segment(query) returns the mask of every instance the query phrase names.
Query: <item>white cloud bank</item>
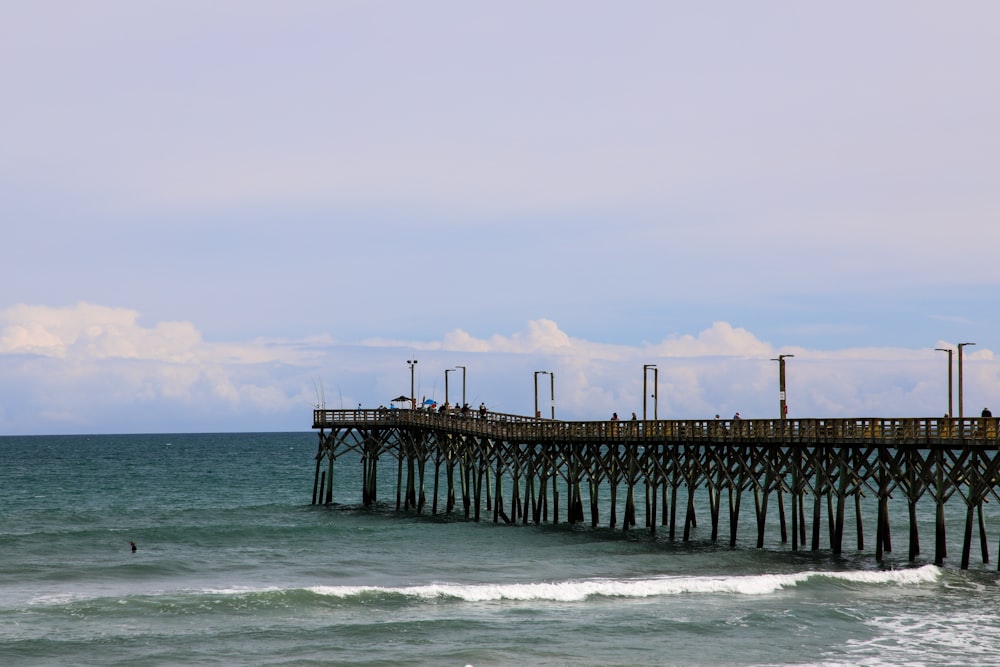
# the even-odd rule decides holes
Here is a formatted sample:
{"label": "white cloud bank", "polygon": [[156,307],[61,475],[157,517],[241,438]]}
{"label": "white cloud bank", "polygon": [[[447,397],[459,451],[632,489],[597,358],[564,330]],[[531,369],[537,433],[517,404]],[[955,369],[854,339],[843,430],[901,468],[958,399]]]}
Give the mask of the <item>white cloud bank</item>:
{"label": "white cloud bank", "polygon": [[[82,303],[67,307],[19,305],[0,311],[0,433],[13,434],[90,432],[299,430],[309,428],[311,406],[323,402],[329,407],[377,406],[409,391],[410,372],[405,360],[417,357],[415,393],[444,400],[444,369],[462,365],[467,369],[466,401],[485,402],[494,410],[530,415],[534,407],[534,371],[549,371],[540,390],[543,414],[549,414],[548,394],[554,376],[557,418],[596,419],[642,412],[642,365],[657,364],[659,384],[657,411],[659,418],[701,418],[741,411],[744,416],[772,417],[778,413],[777,365],[773,360],[779,353],[795,355],[788,361],[787,384],[791,417],[937,416],[947,409],[947,356],[932,349],[860,348],[834,350],[776,349],[747,330],[721,321],[702,331],[635,346],[611,345],[572,337],[550,319],[531,320],[522,331],[479,339],[462,330],[447,331],[439,341],[368,340],[358,344],[341,344],[329,337],[298,340],[205,341],[194,322],[142,323],[139,311]],[[965,350],[964,379],[965,415],[975,415],[1000,393],[1000,365],[983,341]],[[463,389],[459,373],[451,375],[450,400],[460,400]],[[647,396],[648,415],[654,411],[652,396]],[[954,347],[954,343],[939,341],[934,347]]]}

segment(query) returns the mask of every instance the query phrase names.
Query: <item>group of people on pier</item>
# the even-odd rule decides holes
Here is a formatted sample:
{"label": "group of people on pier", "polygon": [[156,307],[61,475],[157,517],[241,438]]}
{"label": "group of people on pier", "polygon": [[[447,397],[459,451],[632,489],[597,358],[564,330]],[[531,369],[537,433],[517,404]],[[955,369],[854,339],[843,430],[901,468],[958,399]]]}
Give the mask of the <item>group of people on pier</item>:
{"label": "group of people on pier", "polygon": [[[417,411],[424,411],[430,413],[438,412],[437,414],[468,417],[475,414],[467,402],[460,406],[452,406],[449,402],[439,405],[434,401],[424,399],[422,406],[416,408]],[[484,418],[486,417],[488,411],[485,403],[481,403],[478,410],[478,416]],[[379,411],[394,410],[398,409],[394,404],[387,408],[382,404],[376,409]],[[356,410],[361,411],[364,409],[360,403]]]}
{"label": "group of people on pier", "polygon": [[[437,414],[446,415],[467,417],[476,415],[468,403],[464,403],[460,406],[456,404],[453,407],[449,402],[445,402],[436,408]],[[485,418],[488,412],[485,403],[481,403],[478,410],[478,417]],[[436,404],[431,403],[426,406],[427,412],[434,412]]]}

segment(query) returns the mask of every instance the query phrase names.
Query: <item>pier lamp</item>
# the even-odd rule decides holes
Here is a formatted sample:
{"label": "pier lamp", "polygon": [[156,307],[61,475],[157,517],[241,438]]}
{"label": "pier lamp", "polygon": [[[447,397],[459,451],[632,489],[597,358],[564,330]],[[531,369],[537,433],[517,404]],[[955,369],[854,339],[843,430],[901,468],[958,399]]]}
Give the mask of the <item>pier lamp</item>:
{"label": "pier lamp", "polygon": [[444,371],[445,375],[445,405],[450,407],[449,396],[449,392],[448,373],[453,371],[457,369],[447,369]]}
{"label": "pier lamp", "polygon": [[415,366],[418,362],[418,360],[415,359],[406,361],[409,366],[411,374],[411,409],[416,409],[416,403],[414,381],[414,370]]}
{"label": "pier lamp", "polygon": [[781,421],[786,419],[787,405],[786,398],[785,359],[796,356],[792,354],[780,354],[777,358],[771,359],[779,362],[779,413]]}
{"label": "pier lamp", "polygon": [[537,419],[539,415],[538,404],[538,375],[545,372],[542,371],[534,371],[534,408],[533,417]]}
{"label": "pier lamp", "polygon": [[953,362],[952,364],[954,350],[947,348],[935,348],[935,351],[947,352],[948,356],[948,418],[954,417],[953,406]]}
{"label": "pier lamp", "polygon": [[554,383],[554,372],[548,371],[535,371],[534,376],[535,413],[536,418],[539,414],[538,405],[538,374],[549,375],[550,379],[550,392],[551,414],[551,419],[555,419]]}
{"label": "pier lamp", "polygon": [[658,419],[658,370],[656,364],[645,364],[643,367],[644,380],[643,381],[643,421],[647,420],[647,399],[648,393],[647,382],[648,370],[652,368],[654,377],[653,386],[654,420]]}
{"label": "pier lamp", "polygon": [[963,347],[976,345],[976,342],[967,342],[957,344],[958,354],[958,415],[959,419],[963,418]]}
{"label": "pier lamp", "polygon": [[555,418],[555,409],[554,386],[554,372],[549,371],[548,374],[550,378],[550,395],[551,415],[551,419],[554,420]]}
{"label": "pier lamp", "polygon": [[462,369],[462,406],[466,405],[466,367],[463,365],[457,365],[455,370]]}

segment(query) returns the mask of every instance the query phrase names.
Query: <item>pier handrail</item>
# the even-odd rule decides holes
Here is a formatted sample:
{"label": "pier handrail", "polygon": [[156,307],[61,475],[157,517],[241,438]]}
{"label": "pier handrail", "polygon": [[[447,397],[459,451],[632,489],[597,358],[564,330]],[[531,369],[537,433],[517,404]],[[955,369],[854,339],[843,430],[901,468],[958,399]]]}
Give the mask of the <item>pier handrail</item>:
{"label": "pier handrail", "polygon": [[506,413],[488,412],[482,416],[475,409],[464,415],[457,411],[446,413],[422,410],[377,408],[348,410],[314,409],[314,429],[347,428],[425,427],[441,431],[517,440],[564,442],[666,441],[700,443],[759,442],[904,445],[937,445],[950,446],[972,444],[979,446],[1000,445],[1000,429],[997,418],[922,418],[749,419],[733,420],[711,419],[692,420],[560,421]]}

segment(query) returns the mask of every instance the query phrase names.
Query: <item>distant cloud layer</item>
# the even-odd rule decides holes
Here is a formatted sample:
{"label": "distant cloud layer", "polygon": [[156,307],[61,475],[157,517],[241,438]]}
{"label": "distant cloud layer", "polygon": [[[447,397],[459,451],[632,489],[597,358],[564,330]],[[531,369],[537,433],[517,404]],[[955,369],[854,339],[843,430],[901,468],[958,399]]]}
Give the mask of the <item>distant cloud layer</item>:
{"label": "distant cloud layer", "polygon": [[[137,310],[82,303],[69,307],[18,305],[0,311],[0,393],[3,397],[0,433],[37,433],[155,430],[300,430],[309,426],[311,406],[322,403],[332,407],[376,406],[409,389],[408,358],[418,358],[415,374],[417,394],[444,401],[443,369],[464,366],[476,398],[502,411],[529,415],[534,408],[534,370],[553,373],[558,418],[595,419],[642,410],[642,365],[656,364],[659,381],[658,406],[647,396],[649,417],[655,408],[661,418],[696,418],[740,410],[744,416],[772,417],[777,409],[777,350],[745,330],[720,321],[705,330],[639,346],[608,345],[571,337],[550,320],[529,321],[522,331],[477,339],[462,331],[445,332],[439,341],[367,341],[353,345],[325,339],[206,342],[192,322],[158,322],[144,325]],[[830,351],[787,349],[789,400],[794,417],[940,416],[947,404],[945,355],[937,351],[889,348]],[[977,414],[989,397],[1000,396],[1000,368],[989,349],[969,348],[965,357],[967,416]],[[461,400],[461,375],[451,375],[450,401]],[[540,394],[548,415],[549,378],[544,376]]]}

